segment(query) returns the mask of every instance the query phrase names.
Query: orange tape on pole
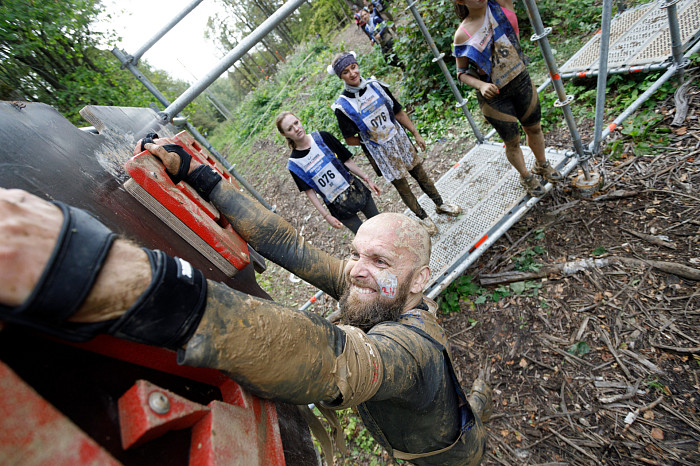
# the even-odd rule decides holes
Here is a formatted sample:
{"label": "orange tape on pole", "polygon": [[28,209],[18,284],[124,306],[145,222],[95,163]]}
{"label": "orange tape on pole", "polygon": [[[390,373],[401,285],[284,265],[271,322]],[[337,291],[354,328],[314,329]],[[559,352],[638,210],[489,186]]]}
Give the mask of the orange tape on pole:
{"label": "orange tape on pole", "polygon": [[611,132],[615,130],[616,129],[618,125],[614,122],[609,125],[609,128]]}
{"label": "orange tape on pole", "polygon": [[469,253],[473,252],[473,251],[481,245],[488,237],[488,235],[484,235],[471,249],[470,247]]}

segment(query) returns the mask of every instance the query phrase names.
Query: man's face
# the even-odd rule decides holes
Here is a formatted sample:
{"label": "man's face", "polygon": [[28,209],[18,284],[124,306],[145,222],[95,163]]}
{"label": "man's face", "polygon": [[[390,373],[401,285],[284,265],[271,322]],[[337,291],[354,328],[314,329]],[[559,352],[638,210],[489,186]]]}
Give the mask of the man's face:
{"label": "man's face", "polygon": [[357,63],[352,63],[343,69],[339,77],[347,84],[353,86],[358,86],[360,83],[362,78]]}
{"label": "man's face", "polygon": [[349,261],[345,270],[348,285],[340,301],[341,312],[343,323],[359,327],[365,332],[378,323],[386,321],[395,321],[406,308],[413,283],[415,264],[415,257],[409,249],[398,243],[396,234],[392,229],[380,224],[367,227],[363,226],[358,232],[352,245]]}
{"label": "man's face", "polygon": [[361,14],[361,18],[365,23],[369,22],[369,12],[365,11],[367,10],[362,10]]}

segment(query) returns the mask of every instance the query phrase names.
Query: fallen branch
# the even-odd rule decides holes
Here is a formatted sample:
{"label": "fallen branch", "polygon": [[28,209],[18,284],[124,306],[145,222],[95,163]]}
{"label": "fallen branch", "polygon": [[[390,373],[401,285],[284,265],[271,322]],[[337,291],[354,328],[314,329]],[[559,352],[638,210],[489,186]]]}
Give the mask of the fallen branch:
{"label": "fallen branch", "polygon": [[689,79],[681,85],[674,93],[674,98],[676,106],[676,112],[673,121],[671,122],[671,126],[681,126],[684,122],[687,116],[689,105],[687,94],[690,87],[693,83],[693,79]]}
{"label": "fallen branch", "polygon": [[637,196],[641,193],[638,191],[615,190],[607,194],[602,195],[590,200],[597,202],[615,200]]}
{"label": "fallen branch", "polygon": [[520,272],[512,271],[493,274],[481,274],[480,281],[481,286],[495,285],[542,278],[557,274],[570,275],[587,269],[604,267],[615,263],[629,265],[637,267],[650,267],[691,280],[700,281],[700,270],[685,265],[672,262],[639,259],[615,256],[611,256],[607,258],[593,259],[584,259],[542,267],[536,272]]}
{"label": "fallen branch", "polygon": [[688,348],[669,346],[656,343],[650,342],[651,345],[657,348],[663,349],[675,352],[681,353],[696,354],[700,354],[700,347],[694,347]]}
{"label": "fallen branch", "polygon": [[551,428],[548,428],[548,430],[560,439],[581,453],[592,459],[597,463],[600,459],[580,447],[575,443],[571,440],[567,438],[555,431]]}
{"label": "fallen branch", "polygon": [[656,373],[661,374],[665,373],[657,366],[651,362],[647,359],[629,350],[625,349],[621,349],[620,352],[635,359],[648,369]]}
{"label": "fallen branch", "polygon": [[649,260],[644,260],[622,257],[614,257],[613,259],[625,264],[637,266],[650,266],[659,270],[669,273],[691,280],[700,281],[700,270],[680,264],[672,262]]}
{"label": "fallen branch", "polygon": [[638,408],[634,411],[629,413],[625,418],[624,421],[626,425],[623,430],[623,433],[627,431],[635,421],[639,415],[643,412],[651,410],[662,402],[664,398],[662,395],[653,402],[649,404],[642,407]]}
{"label": "fallen branch", "polygon": [[677,249],[676,244],[662,239],[660,237],[646,234],[623,228],[621,230],[655,245],[665,247],[673,250]]}

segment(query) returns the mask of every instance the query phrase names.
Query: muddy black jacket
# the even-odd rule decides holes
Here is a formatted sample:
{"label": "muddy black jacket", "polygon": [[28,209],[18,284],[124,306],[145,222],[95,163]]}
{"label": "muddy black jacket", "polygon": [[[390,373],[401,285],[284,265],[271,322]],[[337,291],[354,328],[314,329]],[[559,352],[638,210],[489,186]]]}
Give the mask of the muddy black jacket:
{"label": "muddy black jacket", "polygon": [[[425,453],[442,449],[461,439],[451,449],[440,454],[411,460],[416,465],[465,465],[478,464],[485,448],[485,437],[481,421],[475,418],[466,401],[459,397],[463,394],[452,369],[445,333],[437,322],[434,303],[426,298],[419,308],[403,313],[398,322],[387,322],[376,325],[368,333],[379,352],[383,367],[383,375],[379,389],[371,398],[358,406],[361,417],[374,438],[389,452]],[[290,224],[226,183],[219,183],[211,194],[211,201],[249,244],[265,257],[278,264],[337,299],[341,296],[346,284],[344,262],[306,243]],[[306,340],[325,342],[315,352],[322,354],[334,353],[336,357],[343,353],[345,338],[343,330],[315,314],[286,309],[267,301],[259,301],[245,295],[229,294],[222,306],[234,309],[240,322],[278,319],[286,324],[292,339],[297,334]],[[234,367],[226,366],[234,378],[260,395],[298,404],[321,402],[327,406],[340,405],[338,387],[329,387],[325,366],[314,366],[303,358],[296,362],[294,354],[287,354],[286,367],[299,367],[296,376],[266,384],[247,377],[248,365],[245,361]],[[247,336],[242,332],[231,341]],[[205,360],[193,364],[208,364]],[[274,309],[268,315],[266,309]]]}

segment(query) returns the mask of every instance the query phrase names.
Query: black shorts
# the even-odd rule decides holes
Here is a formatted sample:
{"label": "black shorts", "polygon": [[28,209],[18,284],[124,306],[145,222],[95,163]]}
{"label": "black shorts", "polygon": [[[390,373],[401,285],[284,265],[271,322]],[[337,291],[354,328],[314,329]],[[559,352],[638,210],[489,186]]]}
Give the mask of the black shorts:
{"label": "black shorts", "polygon": [[484,98],[478,90],[477,98],[482,112],[487,121],[494,127],[501,138],[505,142],[509,142],[520,138],[520,130],[518,122],[523,126],[527,127],[539,123],[541,118],[541,110],[537,92],[527,71],[524,71],[501,89],[498,95],[490,99]]}

